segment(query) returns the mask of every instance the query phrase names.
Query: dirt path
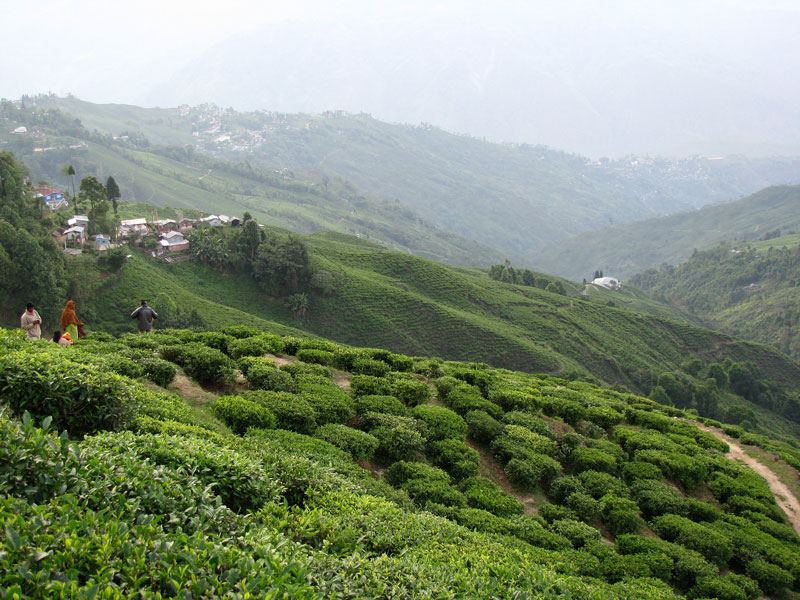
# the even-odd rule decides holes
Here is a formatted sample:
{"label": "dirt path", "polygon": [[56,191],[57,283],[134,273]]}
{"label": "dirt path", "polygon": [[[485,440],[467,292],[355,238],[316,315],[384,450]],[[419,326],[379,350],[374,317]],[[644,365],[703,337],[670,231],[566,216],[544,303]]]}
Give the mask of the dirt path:
{"label": "dirt path", "polygon": [[701,429],[708,432],[729,445],[730,451],[726,456],[731,459],[741,462],[747,465],[766,480],[779,506],[786,514],[788,519],[800,536],[800,501],[778,477],[774,472],[765,465],[749,455],[732,439],[717,429],[709,427],[699,423],[694,423]]}

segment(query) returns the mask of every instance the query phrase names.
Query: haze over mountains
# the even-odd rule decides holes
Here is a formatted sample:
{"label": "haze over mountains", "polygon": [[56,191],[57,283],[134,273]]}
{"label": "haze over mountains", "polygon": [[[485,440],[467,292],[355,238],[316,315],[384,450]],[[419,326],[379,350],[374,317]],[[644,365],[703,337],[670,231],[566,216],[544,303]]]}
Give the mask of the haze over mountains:
{"label": "haze over mountains", "polygon": [[[25,55],[24,69],[8,55],[0,67],[9,77],[0,90],[7,99],[37,92],[73,93],[86,100],[166,106],[210,102],[243,110],[260,109],[290,112],[365,111],[384,121],[417,124],[425,122],[449,131],[500,141],[540,144],[596,158],[641,153],[674,155],[745,153],[749,155],[799,154],[800,118],[797,101],[800,84],[791,74],[800,68],[800,14],[794,4],[773,0],[756,6],[738,2],[646,4],[617,0],[598,6],[579,3],[502,3],[490,6],[443,2],[380,7],[350,2],[336,9],[304,4],[293,12],[284,7],[243,7],[234,2],[223,11],[210,11],[204,20],[190,7],[184,7],[174,27],[139,22],[143,16],[84,10],[76,26],[87,28],[98,18],[95,35],[72,41],[73,54],[67,64],[19,39]],[[77,16],[37,11],[39,25],[61,27]],[[111,36],[104,23],[125,21],[128,33]]]}

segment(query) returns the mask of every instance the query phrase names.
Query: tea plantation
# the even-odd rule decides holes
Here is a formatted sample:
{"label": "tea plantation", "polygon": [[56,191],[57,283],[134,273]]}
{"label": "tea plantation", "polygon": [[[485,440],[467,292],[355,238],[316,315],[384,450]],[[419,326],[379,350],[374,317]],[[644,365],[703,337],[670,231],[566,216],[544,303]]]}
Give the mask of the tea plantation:
{"label": "tea plantation", "polygon": [[[492,369],[483,364],[449,362],[266,333],[244,326],[230,326],[211,333],[167,329],[148,336],[93,334],[68,349],[46,341],[28,342],[19,331],[0,330],[0,522],[0,598],[181,598],[721,598],[793,597],[800,588],[800,540],[762,477],[725,457],[728,445],[690,422],[697,416],[632,395],[548,376]],[[800,468],[800,449],[726,426],[739,443],[762,447],[788,468]],[[214,402],[190,405],[169,386],[177,376],[186,385],[184,373],[204,385]]]}

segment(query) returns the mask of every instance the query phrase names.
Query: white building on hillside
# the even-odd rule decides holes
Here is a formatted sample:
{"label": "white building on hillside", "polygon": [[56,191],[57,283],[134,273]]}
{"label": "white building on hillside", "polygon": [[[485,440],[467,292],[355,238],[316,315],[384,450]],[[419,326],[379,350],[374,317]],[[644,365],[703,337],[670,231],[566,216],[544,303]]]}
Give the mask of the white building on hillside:
{"label": "white building on hillside", "polygon": [[609,289],[616,290],[620,290],[621,284],[619,280],[615,278],[611,277],[602,277],[600,278],[595,278],[592,282],[592,284],[602,286]]}

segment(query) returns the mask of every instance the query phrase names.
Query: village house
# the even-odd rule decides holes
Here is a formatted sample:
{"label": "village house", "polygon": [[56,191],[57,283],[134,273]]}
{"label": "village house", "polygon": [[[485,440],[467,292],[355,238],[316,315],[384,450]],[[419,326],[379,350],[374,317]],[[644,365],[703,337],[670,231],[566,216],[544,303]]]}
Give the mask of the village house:
{"label": "village house", "polygon": [[66,221],[69,227],[73,227],[78,226],[86,228],[89,224],[89,220],[88,216],[82,215],[75,215]]}
{"label": "village house", "polygon": [[124,237],[133,236],[140,237],[148,233],[149,229],[145,218],[138,218],[134,219],[121,220],[117,232],[118,237]]}
{"label": "village house", "polygon": [[612,277],[600,277],[592,280],[592,284],[602,286],[608,289],[615,290],[619,290],[621,286],[620,280]]}
{"label": "village house", "polygon": [[100,233],[95,235],[91,236],[94,241],[94,248],[100,251],[108,250],[111,246],[111,239],[109,235]]}
{"label": "village house", "polygon": [[193,219],[184,218],[177,222],[177,230],[184,233],[191,230],[195,224],[195,220]]}
{"label": "village house", "polygon": [[85,238],[85,234],[86,228],[83,226],[76,225],[68,228],[63,233],[67,242],[71,242],[77,245],[83,245]]}
{"label": "village house", "polygon": [[45,186],[36,189],[35,197],[42,198],[47,208],[53,211],[55,211],[61,208],[69,205],[64,193],[51,187]]}
{"label": "village house", "polygon": [[52,231],[51,236],[53,239],[59,246],[64,247],[67,239],[65,234],[66,228],[61,229]]}
{"label": "village house", "polygon": [[211,227],[218,227],[222,226],[223,222],[218,216],[214,215],[210,215],[201,219],[200,218],[201,223]]}
{"label": "village house", "polygon": [[184,237],[182,233],[176,231],[172,231],[161,235],[161,239],[159,241],[159,250],[158,254],[171,253],[178,253],[186,251],[189,249],[189,241]]}
{"label": "village house", "polygon": [[150,226],[156,229],[157,233],[160,234],[166,233],[170,231],[174,231],[178,229],[178,225],[176,221],[171,219],[164,219],[160,220],[151,221]]}

